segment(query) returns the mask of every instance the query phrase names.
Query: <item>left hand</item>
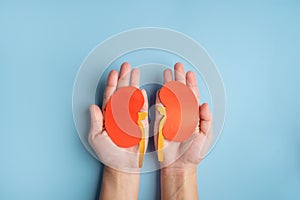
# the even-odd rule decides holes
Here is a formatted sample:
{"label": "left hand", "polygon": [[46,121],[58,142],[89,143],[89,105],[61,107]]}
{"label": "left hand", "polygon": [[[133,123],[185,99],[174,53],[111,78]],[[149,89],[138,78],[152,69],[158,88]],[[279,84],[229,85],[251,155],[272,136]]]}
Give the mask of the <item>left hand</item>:
{"label": "left hand", "polygon": [[[191,169],[192,170],[196,170],[197,165],[199,164],[203,157],[207,152],[212,141],[213,135],[211,127],[212,121],[212,117],[207,103],[203,103],[199,108],[199,122],[194,132],[189,139],[183,142],[175,142],[164,139],[163,155],[164,159],[161,163],[161,167],[166,170],[173,170],[177,171],[186,172]],[[200,101],[200,97],[198,89],[196,77],[194,72],[190,71],[185,74],[184,67],[182,63],[176,63],[174,67],[174,74],[175,80],[187,85],[193,92],[199,104]],[[155,126],[154,125],[155,135],[155,144],[157,150],[158,130],[159,123],[162,117],[156,109]],[[172,81],[172,72],[169,68],[164,71],[164,83]],[[156,98],[156,107],[163,106],[160,101],[158,95]]]}

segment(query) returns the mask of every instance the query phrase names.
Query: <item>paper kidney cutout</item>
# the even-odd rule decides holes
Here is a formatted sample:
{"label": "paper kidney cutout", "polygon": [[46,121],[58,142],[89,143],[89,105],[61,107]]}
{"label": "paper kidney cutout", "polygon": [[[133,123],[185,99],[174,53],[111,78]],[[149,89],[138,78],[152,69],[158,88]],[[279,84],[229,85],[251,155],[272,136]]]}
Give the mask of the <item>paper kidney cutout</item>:
{"label": "paper kidney cutout", "polygon": [[112,140],[117,146],[125,148],[130,147],[137,145],[141,141],[142,137],[142,131],[139,125],[139,113],[144,103],[144,98],[142,92],[137,88],[130,86],[126,86],[128,87],[123,87],[117,90],[111,97],[106,106],[105,115],[105,127],[107,132],[109,136]]}
{"label": "paper kidney cutout", "polygon": [[164,107],[165,111],[166,117],[162,130],[163,137],[168,140],[173,141],[180,142],[184,141],[190,137],[194,132],[199,120],[199,107],[198,102],[194,94],[190,88],[184,84],[177,81],[171,81],[164,84],[159,93],[159,98]]}

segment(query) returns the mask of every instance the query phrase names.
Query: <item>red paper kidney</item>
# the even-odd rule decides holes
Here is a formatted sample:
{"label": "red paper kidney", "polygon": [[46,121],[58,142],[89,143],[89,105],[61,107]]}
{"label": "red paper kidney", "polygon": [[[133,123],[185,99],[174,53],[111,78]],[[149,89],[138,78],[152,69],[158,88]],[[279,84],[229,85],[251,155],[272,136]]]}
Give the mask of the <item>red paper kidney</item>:
{"label": "red paper kidney", "polygon": [[184,84],[177,81],[171,81],[164,84],[159,93],[159,99],[166,109],[166,121],[163,127],[162,132],[165,139],[172,141],[181,142],[189,138],[194,132],[199,120],[199,107],[198,102],[194,94],[190,88]]}
{"label": "red paper kidney", "polygon": [[138,125],[138,113],[141,109],[144,103],[144,98],[142,92],[137,88],[130,86],[126,86],[128,87],[123,87],[117,90],[111,97],[106,106],[105,115],[105,127],[107,132],[109,136],[112,140],[117,146],[126,148],[127,147],[135,146],[140,142],[142,135],[140,128]]}

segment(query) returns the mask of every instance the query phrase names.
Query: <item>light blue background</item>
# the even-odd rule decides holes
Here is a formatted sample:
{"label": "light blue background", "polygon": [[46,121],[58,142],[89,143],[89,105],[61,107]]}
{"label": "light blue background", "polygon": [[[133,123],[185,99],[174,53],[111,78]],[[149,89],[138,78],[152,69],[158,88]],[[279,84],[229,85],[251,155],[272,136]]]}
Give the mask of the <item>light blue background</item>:
{"label": "light blue background", "polygon": [[[0,7],[0,158],[0,199],[94,199],[98,194],[101,176],[100,164],[87,153],[78,137],[74,126],[71,107],[72,89],[76,73],[81,63],[93,47],[108,37],[121,31],[142,26],[156,26],[174,29],[189,35],[205,47],[217,65],[223,78],[227,95],[227,117],[222,137],[213,152],[200,164],[198,172],[199,191],[201,199],[213,200],[228,199],[232,200],[247,199],[300,199],[300,126],[299,119],[300,107],[299,80],[300,68],[299,54],[300,50],[300,3],[296,1],[169,1],[112,1],[108,3],[96,1],[19,1],[0,0]],[[159,196],[158,173],[148,173],[141,176],[140,193],[141,199],[154,199]]]}

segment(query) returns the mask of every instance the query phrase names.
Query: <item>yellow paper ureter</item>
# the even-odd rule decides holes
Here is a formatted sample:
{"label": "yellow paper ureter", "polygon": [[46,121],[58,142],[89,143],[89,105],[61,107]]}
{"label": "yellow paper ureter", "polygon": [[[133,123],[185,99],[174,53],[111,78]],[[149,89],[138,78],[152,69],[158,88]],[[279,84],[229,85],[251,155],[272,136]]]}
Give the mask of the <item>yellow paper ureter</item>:
{"label": "yellow paper ureter", "polygon": [[147,117],[148,113],[146,112],[139,112],[138,115],[138,124],[141,130],[142,136],[141,140],[139,144],[139,168],[141,168],[143,164],[144,155],[145,151],[145,130],[141,121],[145,119]]}
{"label": "yellow paper ureter", "polygon": [[159,124],[158,141],[157,147],[158,149],[157,148],[158,156],[158,161],[161,162],[164,160],[163,155],[164,138],[162,131],[164,125],[166,121],[166,112],[165,107],[161,106],[157,108],[157,109],[162,116],[162,118]]}

